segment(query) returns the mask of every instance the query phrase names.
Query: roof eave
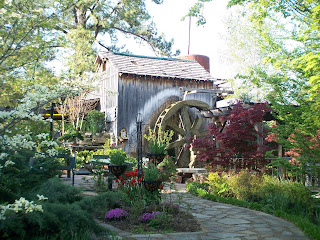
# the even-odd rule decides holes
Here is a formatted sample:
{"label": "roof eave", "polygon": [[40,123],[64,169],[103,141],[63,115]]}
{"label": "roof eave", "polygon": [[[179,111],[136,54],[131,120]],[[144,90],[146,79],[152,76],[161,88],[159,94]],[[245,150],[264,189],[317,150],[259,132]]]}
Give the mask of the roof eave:
{"label": "roof eave", "polygon": [[192,78],[177,77],[169,76],[152,75],[144,74],[139,74],[124,72],[119,72],[120,76],[124,74],[130,75],[141,76],[145,77],[146,76],[158,78],[163,78],[174,79],[178,79],[192,81],[192,80],[197,81],[206,81],[215,82],[215,79],[208,79]]}

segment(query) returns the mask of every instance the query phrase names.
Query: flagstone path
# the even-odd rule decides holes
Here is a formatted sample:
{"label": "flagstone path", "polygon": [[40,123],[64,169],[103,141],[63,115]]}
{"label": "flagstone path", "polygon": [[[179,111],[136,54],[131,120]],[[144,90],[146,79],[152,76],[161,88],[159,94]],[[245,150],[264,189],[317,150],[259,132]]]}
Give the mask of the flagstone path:
{"label": "flagstone path", "polygon": [[[185,184],[177,184],[175,190],[167,188],[162,198],[170,199],[179,202],[179,204],[185,211],[190,211],[201,225],[203,231],[199,232],[171,233],[165,234],[134,234],[117,229],[110,225],[103,223],[99,223],[103,226],[111,230],[124,239],[133,239],[144,240],[148,239],[163,240],[231,240],[304,240],[308,239],[294,224],[274,216],[256,211],[231,205],[214,202],[196,197],[187,192],[185,188]],[[78,175],[75,181],[75,186],[84,186],[89,183],[84,184]]]}

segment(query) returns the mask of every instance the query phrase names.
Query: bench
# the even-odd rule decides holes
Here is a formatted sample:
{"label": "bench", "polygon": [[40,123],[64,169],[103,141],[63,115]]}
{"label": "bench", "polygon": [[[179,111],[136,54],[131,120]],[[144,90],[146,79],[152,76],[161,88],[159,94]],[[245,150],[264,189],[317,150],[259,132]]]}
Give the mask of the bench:
{"label": "bench", "polygon": [[204,168],[177,168],[177,175],[178,175],[180,179],[179,180],[180,183],[184,183],[187,179],[192,178],[195,180],[195,179],[199,178],[199,175],[205,175],[207,174],[207,170]]}
{"label": "bench", "polygon": [[[98,166],[101,168],[105,169],[109,173],[108,166],[110,163],[110,156],[108,155],[92,155],[93,159],[90,162],[91,166],[92,164],[92,169],[93,169]],[[108,189],[111,190],[112,190],[112,181],[116,178],[109,175],[108,176]]]}
{"label": "bench", "polygon": [[85,170],[75,170],[76,168],[76,157],[66,154],[59,154],[53,157],[58,158],[64,159],[67,164],[67,165],[59,167],[58,170],[67,170],[67,178],[71,178],[71,172],[72,174],[72,185],[74,185],[74,176],[77,175],[87,175],[91,174],[89,171]]}
{"label": "bench", "polygon": [[63,160],[67,163],[65,164],[67,165],[59,167],[57,170],[67,170],[67,178],[70,178],[71,176],[71,174],[72,166],[76,165],[72,162],[76,160],[70,158],[73,157],[67,154],[59,154],[55,156],[54,157],[54,158],[65,159]]}

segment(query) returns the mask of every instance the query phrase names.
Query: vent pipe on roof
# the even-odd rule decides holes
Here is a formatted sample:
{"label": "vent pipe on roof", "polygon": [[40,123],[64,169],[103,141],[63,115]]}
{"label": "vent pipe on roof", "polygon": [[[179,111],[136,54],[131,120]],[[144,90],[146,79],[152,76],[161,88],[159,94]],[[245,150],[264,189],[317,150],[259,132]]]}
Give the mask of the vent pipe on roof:
{"label": "vent pipe on roof", "polygon": [[189,60],[197,61],[206,71],[210,72],[210,60],[208,56],[202,55],[189,55],[187,56],[179,56],[178,58],[182,59]]}

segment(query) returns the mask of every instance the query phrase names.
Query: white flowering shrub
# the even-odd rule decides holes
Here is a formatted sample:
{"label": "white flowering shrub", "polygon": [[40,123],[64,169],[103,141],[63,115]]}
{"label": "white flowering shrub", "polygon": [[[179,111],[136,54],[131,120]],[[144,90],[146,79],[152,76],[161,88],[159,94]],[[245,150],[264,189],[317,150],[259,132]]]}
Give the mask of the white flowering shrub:
{"label": "white flowering shrub", "polygon": [[[34,203],[34,201],[29,201],[22,197],[19,198],[21,199],[15,200],[14,204],[0,205],[0,220],[5,220],[7,215],[13,212],[15,213],[24,214],[30,213],[36,211],[43,212],[42,206]],[[37,195],[39,199],[39,201],[47,200],[49,198],[47,198],[42,195]]]}
{"label": "white flowering shrub", "polygon": [[[12,202],[20,197],[22,193],[42,183],[47,179],[52,177],[57,174],[56,170],[60,163],[52,157],[59,153],[58,149],[58,145],[56,141],[50,140],[49,131],[49,121],[44,119],[39,113],[41,108],[58,98],[65,95],[78,92],[79,83],[68,85],[64,83],[49,87],[40,85],[35,85],[28,89],[24,97],[20,100],[20,104],[15,108],[9,111],[0,111],[0,204],[4,202]],[[30,158],[33,158],[32,164],[30,166]]]}

